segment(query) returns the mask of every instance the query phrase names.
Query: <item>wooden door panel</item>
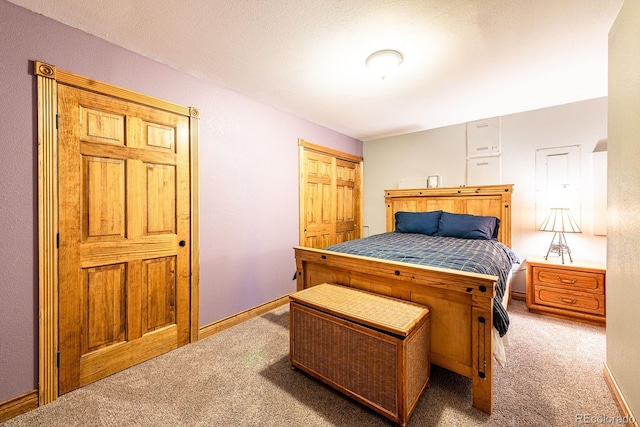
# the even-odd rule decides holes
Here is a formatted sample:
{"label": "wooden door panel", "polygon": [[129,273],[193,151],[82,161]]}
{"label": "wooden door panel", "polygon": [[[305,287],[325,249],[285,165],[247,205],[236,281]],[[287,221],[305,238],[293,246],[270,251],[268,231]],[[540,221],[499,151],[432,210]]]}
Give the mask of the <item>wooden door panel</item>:
{"label": "wooden door panel", "polygon": [[304,233],[306,245],[310,247],[319,248],[329,245],[331,241],[332,227],[333,224],[331,216],[332,205],[331,194],[331,183],[322,182],[326,180],[320,180],[320,182],[310,182],[307,184],[305,213],[306,221],[306,225]]}
{"label": "wooden door panel", "polygon": [[190,335],[190,208],[189,181],[189,130],[187,117],[66,86],[59,86],[60,122],[59,153],[60,211],[60,331],[60,377],[59,391],[63,393],[187,343]]}
{"label": "wooden door panel", "polygon": [[331,182],[333,174],[333,161],[330,156],[322,155],[314,152],[313,155],[306,155],[307,178],[311,181],[319,182],[317,181]]}
{"label": "wooden door panel", "polygon": [[307,224],[313,227],[329,227],[331,224],[332,216],[331,212],[332,206],[332,187],[331,183],[321,180],[318,182],[307,182],[306,187],[306,193],[307,197],[305,201],[307,209],[305,211]]}
{"label": "wooden door panel", "polygon": [[355,163],[337,159],[336,162],[336,181],[341,181],[345,184],[350,183],[352,187],[356,182],[356,175],[357,164]]}
{"label": "wooden door panel", "polygon": [[84,323],[87,327],[86,332],[82,337],[83,341],[83,355],[87,354],[105,347],[126,341],[126,302],[125,298],[126,290],[126,264],[116,264],[112,265],[83,269],[84,285],[83,302],[84,316]]}
{"label": "wooden door panel", "polygon": [[323,206],[325,202],[325,198],[321,195],[325,192],[322,190],[326,187],[319,183],[307,183],[306,194],[307,195],[305,215],[306,222],[309,227],[321,227],[326,218],[323,218]]}
{"label": "wooden door panel", "polygon": [[353,187],[339,186],[336,189],[336,198],[337,202],[336,213],[336,220],[339,222],[349,222],[353,224],[356,217],[356,213],[354,199],[354,191]]}
{"label": "wooden door panel", "polygon": [[175,272],[176,264],[176,257],[164,257],[148,260],[144,260],[142,271],[143,275],[142,279],[143,299],[142,311],[143,327],[143,334],[175,323],[176,295],[176,276]]}
{"label": "wooden door panel", "polygon": [[114,159],[82,156],[82,173],[81,182],[83,183],[82,194],[83,199],[81,215],[82,219],[83,241],[89,241],[93,238],[115,238],[120,239],[125,238],[126,229],[125,224],[126,215],[125,192],[125,161],[121,159]]}
{"label": "wooden door panel", "polygon": [[81,105],[80,110],[81,117],[80,120],[80,140],[84,142],[101,143],[120,145],[125,145],[125,116],[121,114],[117,114],[106,111],[101,111],[96,109],[83,107]]}
{"label": "wooden door panel", "polygon": [[162,165],[145,163],[146,179],[146,192],[144,200],[145,215],[143,235],[162,234],[176,234],[176,177],[175,166],[171,165]]}
{"label": "wooden door panel", "polygon": [[176,134],[175,127],[171,126],[166,126],[161,124],[149,122],[143,120],[141,128],[142,132],[142,140],[145,141],[147,148],[153,149],[165,152],[176,152],[176,143],[175,145]]}

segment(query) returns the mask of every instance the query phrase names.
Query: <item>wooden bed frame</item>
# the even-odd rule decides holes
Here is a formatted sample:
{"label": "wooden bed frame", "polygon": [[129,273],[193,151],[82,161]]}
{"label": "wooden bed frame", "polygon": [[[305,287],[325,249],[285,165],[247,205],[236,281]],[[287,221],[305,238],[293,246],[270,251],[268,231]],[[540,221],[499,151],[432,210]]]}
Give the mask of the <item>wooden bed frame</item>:
{"label": "wooden bed frame", "polygon": [[[377,259],[295,246],[297,290],[301,290],[322,283],[335,283],[419,303],[431,307],[431,360],[435,364],[472,379],[473,406],[491,415],[493,405],[492,376],[493,360],[492,356],[493,302],[497,277],[493,276]],[[399,211],[418,212],[440,210],[457,213],[494,216],[500,219],[499,240],[510,247],[511,241],[511,201],[512,185],[491,186],[390,190],[385,191],[387,231],[395,231],[395,213]]]}

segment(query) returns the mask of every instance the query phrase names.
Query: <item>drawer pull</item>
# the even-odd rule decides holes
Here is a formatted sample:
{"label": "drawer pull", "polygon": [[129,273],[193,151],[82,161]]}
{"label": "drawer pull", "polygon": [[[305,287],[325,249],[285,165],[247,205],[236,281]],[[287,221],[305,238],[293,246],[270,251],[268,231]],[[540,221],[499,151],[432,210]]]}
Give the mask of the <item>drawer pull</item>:
{"label": "drawer pull", "polygon": [[560,296],[558,296],[558,299],[562,302],[570,304],[575,304],[579,301],[576,299],[571,299]]}
{"label": "drawer pull", "polygon": [[577,279],[576,278],[570,279],[572,280],[566,279],[561,278],[563,277],[557,276],[557,279],[561,282],[565,284],[572,284],[576,283]]}

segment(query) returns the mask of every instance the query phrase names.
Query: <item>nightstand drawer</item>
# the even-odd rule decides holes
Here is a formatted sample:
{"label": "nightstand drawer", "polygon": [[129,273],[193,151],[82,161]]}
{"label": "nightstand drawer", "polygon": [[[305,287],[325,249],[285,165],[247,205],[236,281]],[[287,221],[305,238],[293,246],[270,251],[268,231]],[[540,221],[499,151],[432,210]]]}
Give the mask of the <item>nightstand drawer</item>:
{"label": "nightstand drawer", "polygon": [[604,294],[604,274],[587,272],[580,272],[568,269],[562,269],[546,267],[533,267],[533,282],[535,285],[542,284],[546,286],[564,289],[572,289],[599,294]]}
{"label": "nightstand drawer", "polygon": [[592,314],[605,316],[605,300],[604,295],[574,292],[564,292],[555,288],[540,286],[534,286],[534,303],[549,306],[576,311],[586,312]]}

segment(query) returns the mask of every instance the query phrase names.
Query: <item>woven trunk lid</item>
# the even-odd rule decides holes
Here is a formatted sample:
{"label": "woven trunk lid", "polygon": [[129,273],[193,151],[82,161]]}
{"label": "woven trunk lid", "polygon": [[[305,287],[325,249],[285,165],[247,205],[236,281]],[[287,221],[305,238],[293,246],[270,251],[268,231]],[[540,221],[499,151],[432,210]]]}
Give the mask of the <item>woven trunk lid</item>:
{"label": "woven trunk lid", "polygon": [[400,336],[406,337],[412,329],[429,311],[427,307],[417,304],[338,285],[334,285],[325,283],[302,290],[290,295],[291,300],[316,308],[319,308],[336,316],[343,318]]}

